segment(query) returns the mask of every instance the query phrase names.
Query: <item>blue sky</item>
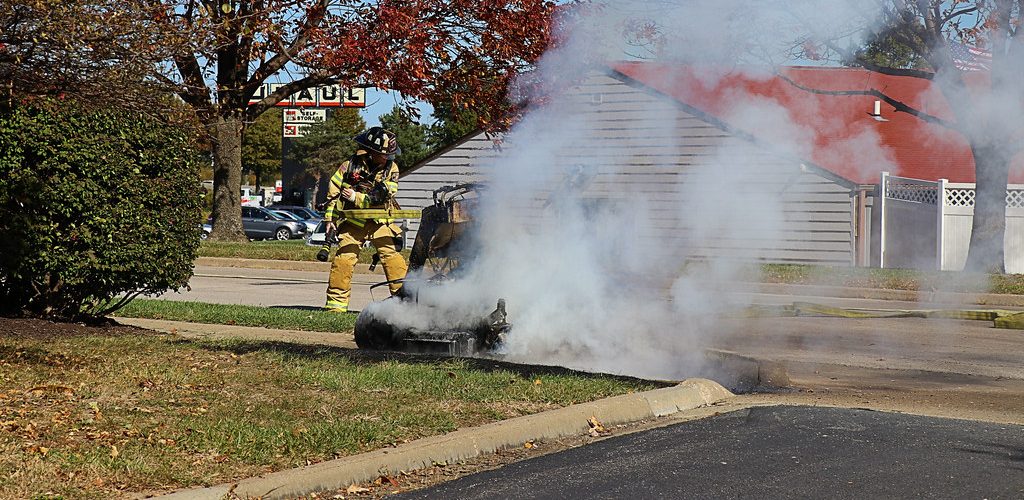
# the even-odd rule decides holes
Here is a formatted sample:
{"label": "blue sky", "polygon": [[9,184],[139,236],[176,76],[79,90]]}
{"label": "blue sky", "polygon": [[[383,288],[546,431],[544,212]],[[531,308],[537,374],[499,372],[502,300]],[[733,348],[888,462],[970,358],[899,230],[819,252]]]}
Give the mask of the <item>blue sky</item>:
{"label": "blue sky", "polygon": [[[368,126],[380,125],[379,116],[387,113],[391,111],[395,105],[403,101],[398,93],[393,91],[387,92],[383,92],[373,88],[368,88],[366,91],[366,102],[367,106],[361,110],[361,114]],[[433,107],[426,102],[416,101],[416,105],[421,114],[420,123],[429,125],[435,121],[432,115]]]}

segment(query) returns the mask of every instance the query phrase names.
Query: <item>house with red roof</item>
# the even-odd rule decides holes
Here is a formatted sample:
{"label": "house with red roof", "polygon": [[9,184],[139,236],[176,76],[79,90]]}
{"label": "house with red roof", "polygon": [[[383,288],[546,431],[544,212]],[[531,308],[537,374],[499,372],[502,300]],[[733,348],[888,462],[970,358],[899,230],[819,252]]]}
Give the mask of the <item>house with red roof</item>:
{"label": "house with red roof", "polygon": [[[966,190],[974,180],[974,165],[967,142],[956,132],[895,109],[872,95],[847,92],[875,89],[914,108],[944,119],[952,116],[943,95],[927,80],[882,74],[854,68],[786,67],[778,75],[752,68],[703,68],[647,62],[618,62],[553,98],[549,105],[562,107],[579,129],[572,132],[585,138],[558,149],[556,164],[582,165],[593,172],[583,195],[595,198],[619,197],[619,205],[642,201],[646,213],[635,238],[654,238],[667,256],[722,256],[781,263],[957,269],[965,257],[972,205],[946,211],[945,217],[964,216],[944,226],[939,195],[929,198],[932,207],[901,205],[922,200],[899,199],[890,203],[889,215],[883,215],[879,186],[885,171],[894,179],[905,178],[928,181],[910,188],[919,191],[942,180],[957,189]],[[517,147],[514,130],[499,147],[485,132],[475,132],[404,172],[399,197],[404,208],[429,206],[431,192],[440,185],[488,179],[488,172],[509,149]],[[1016,243],[1008,236],[1007,267],[1024,269],[1024,255],[1011,266],[1011,255],[1024,254],[1024,241]],[[1013,168],[1010,183],[1024,183],[1024,168]],[[713,208],[704,213],[691,202],[702,199]],[[1008,221],[1008,234],[1015,233],[1015,222]],[[1019,231],[1024,239],[1024,212]]]}

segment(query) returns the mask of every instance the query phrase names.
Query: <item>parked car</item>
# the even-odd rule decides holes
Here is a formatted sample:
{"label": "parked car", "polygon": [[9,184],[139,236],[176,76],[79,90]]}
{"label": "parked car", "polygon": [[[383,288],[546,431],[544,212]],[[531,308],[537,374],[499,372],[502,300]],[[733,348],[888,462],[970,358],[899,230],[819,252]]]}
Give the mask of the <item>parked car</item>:
{"label": "parked car", "polygon": [[310,220],[318,222],[324,218],[324,214],[308,207],[296,205],[272,205],[267,207],[272,210],[282,210],[293,214],[304,220]]}
{"label": "parked car", "polygon": [[326,222],[322,219],[312,231],[308,232],[306,238],[306,244],[312,246],[321,246],[324,244],[326,237]]}
{"label": "parked car", "polygon": [[268,239],[285,240],[304,237],[307,232],[305,223],[280,216],[265,208],[260,207],[242,206],[242,223],[246,236],[252,239]]}
{"label": "parked car", "polygon": [[212,223],[209,222],[201,224],[201,239],[204,240],[208,239],[209,235],[212,231]]}
{"label": "parked car", "polygon": [[[314,229],[307,233],[305,239],[307,245],[314,246],[322,246],[326,240],[326,221],[321,220]],[[396,249],[401,252],[405,247],[405,235],[407,234],[408,230],[407,222],[403,220],[399,224],[401,231],[400,236],[396,238]]]}
{"label": "parked car", "polygon": [[307,234],[313,231],[322,219],[303,219],[297,214],[289,211],[277,209],[272,207],[267,207],[271,212],[284,218],[301,222],[305,224]]}

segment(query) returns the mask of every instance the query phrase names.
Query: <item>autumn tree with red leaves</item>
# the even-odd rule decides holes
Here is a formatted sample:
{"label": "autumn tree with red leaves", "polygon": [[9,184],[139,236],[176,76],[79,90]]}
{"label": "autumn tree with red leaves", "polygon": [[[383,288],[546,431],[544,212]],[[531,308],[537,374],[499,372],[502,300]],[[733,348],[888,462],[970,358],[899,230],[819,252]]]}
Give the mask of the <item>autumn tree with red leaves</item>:
{"label": "autumn tree with red leaves", "polygon": [[123,106],[152,112],[154,106],[168,108],[167,94],[161,95],[152,77],[157,64],[169,54],[160,50],[175,45],[176,34],[163,33],[151,20],[150,12],[142,0],[83,0],[72,2],[44,2],[36,0],[6,0],[0,3],[0,90],[3,94],[3,104],[10,105],[12,98],[27,99],[42,96],[75,98],[79,105]]}
{"label": "autumn tree with red leaves", "polygon": [[[363,85],[400,92],[404,97],[477,110],[483,124],[495,126],[508,108],[504,98],[513,79],[538,59],[548,44],[553,3],[546,0],[380,0],[374,1],[308,0],[149,0],[149,8],[160,8],[163,13],[155,18],[165,32],[184,34],[184,41],[172,56],[161,81],[175,89],[202,122],[212,144],[214,171],[213,239],[243,240],[239,199],[242,131],[259,115],[293,93],[319,85],[337,83],[346,86]],[[281,72],[294,74],[292,81],[255,103],[248,104],[264,82]]]}

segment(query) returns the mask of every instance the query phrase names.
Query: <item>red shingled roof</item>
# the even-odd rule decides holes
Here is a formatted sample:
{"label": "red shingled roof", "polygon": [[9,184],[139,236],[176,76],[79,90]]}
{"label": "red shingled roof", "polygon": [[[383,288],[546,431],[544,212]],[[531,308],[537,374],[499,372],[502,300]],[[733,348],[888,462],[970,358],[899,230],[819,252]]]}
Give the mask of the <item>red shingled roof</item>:
{"label": "red shingled roof", "polygon": [[[959,133],[895,110],[883,102],[881,116],[889,121],[876,121],[871,115],[876,96],[839,96],[815,94],[799,89],[775,75],[736,70],[721,71],[649,62],[619,62],[611,65],[612,69],[630,79],[722,121],[731,127],[744,131],[767,143],[794,142],[801,150],[797,155],[846,179],[859,184],[877,184],[882,171],[887,170],[894,175],[931,180],[945,178],[952,182],[974,182],[974,164],[967,143]],[[882,74],[854,68],[788,67],[780,71],[795,82],[811,88],[840,91],[877,89],[908,105],[944,119],[952,118],[945,98],[928,80]],[[1010,183],[1024,183],[1024,168],[1013,168]],[[785,124],[786,113],[794,127]],[[768,110],[762,114],[750,110]]]}

